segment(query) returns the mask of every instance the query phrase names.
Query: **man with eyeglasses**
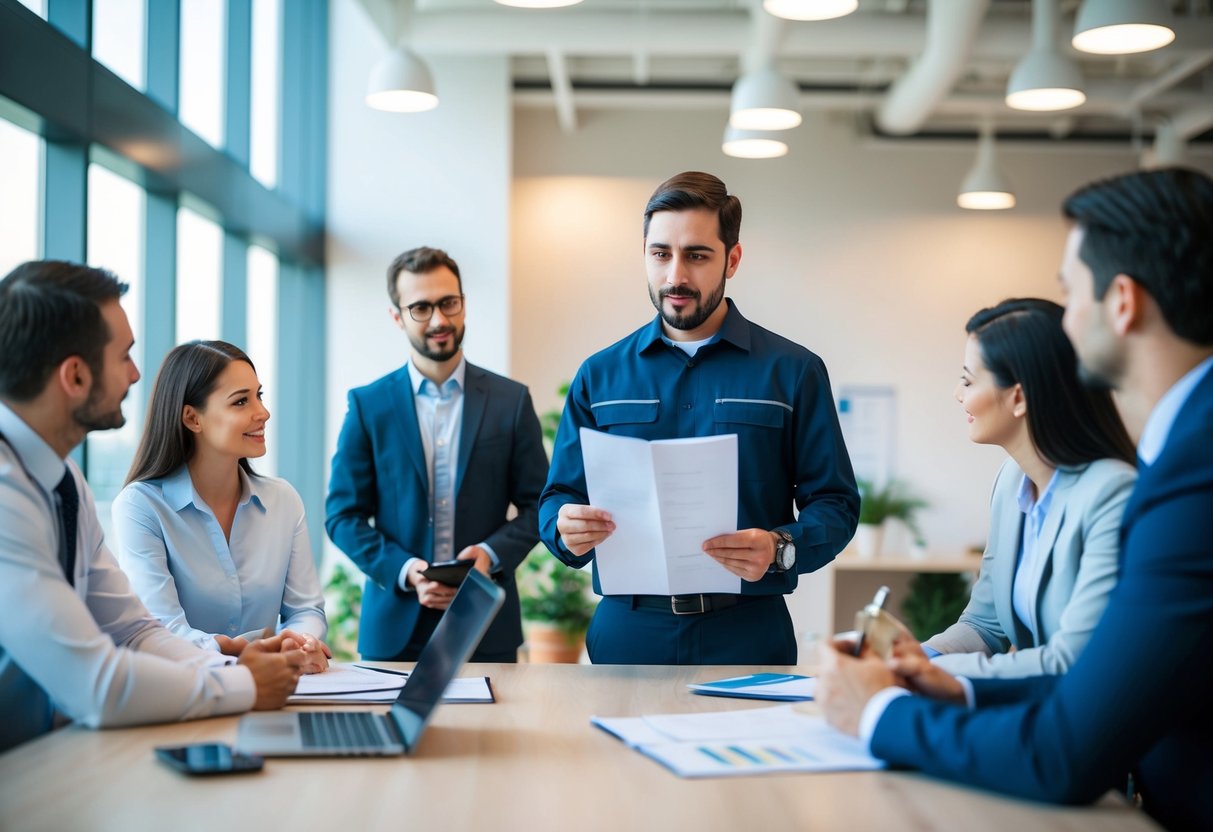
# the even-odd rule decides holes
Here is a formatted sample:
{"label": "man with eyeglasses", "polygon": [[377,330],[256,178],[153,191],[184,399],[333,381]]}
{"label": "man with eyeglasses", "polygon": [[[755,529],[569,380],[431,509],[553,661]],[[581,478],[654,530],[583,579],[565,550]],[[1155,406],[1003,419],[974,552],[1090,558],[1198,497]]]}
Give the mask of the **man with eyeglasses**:
{"label": "man with eyeglasses", "polygon": [[[411,353],[404,367],[348,394],[348,409],[334,458],[326,507],[326,529],[331,539],[366,574],[358,648],[364,659],[416,661],[457,588],[424,576],[431,563],[453,560],[472,561],[475,568],[497,580],[506,591],[506,603],[473,655],[473,661],[514,662],[522,639],[520,608],[513,573],[538,540],[537,510],[548,467],[540,428],[527,387],[467,363],[462,352],[466,312],[459,265],[443,250],[423,247],[404,252],[387,269],[391,318],[407,337]],[[518,510],[513,519],[506,519],[511,504]]]}

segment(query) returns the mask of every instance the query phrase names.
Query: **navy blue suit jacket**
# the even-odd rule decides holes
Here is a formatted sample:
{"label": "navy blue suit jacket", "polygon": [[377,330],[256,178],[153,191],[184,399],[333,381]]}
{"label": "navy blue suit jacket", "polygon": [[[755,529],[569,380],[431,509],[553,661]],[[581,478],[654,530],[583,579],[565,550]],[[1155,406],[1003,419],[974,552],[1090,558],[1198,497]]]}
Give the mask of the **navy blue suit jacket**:
{"label": "navy blue suit jacket", "polygon": [[[429,520],[429,480],[407,365],[369,385],[349,391],[347,414],[339,436],[326,503],[326,529],[333,542],[368,576],[363,593],[358,650],[367,657],[389,657],[400,653],[413,632],[421,608],[415,594],[401,592],[396,585],[403,564],[413,556],[429,561],[434,543]],[[455,484],[456,504],[454,554],[471,545],[487,542],[500,560],[501,572],[495,576],[507,593],[505,605],[480,643],[479,651],[495,654],[514,650],[522,643],[519,602],[513,573],[538,540],[537,505],[548,471],[540,426],[527,387],[470,364],[466,365],[463,411]],[[517,516],[507,521],[510,504],[517,508]]]}
{"label": "navy blue suit jacket", "polygon": [[1029,798],[1066,803],[1088,803],[1123,781],[1126,772],[1135,771],[1149,813],[1170,829],[1213,828],[1213,706],[1211,702],[1209,649],[1213,642],[1213,373],[1209,372],[1196,387],[1176,419],[1160,457],[1141,471],[1122,524],[1121,578],[1089,643],[1066,676],[974,681],[978,707],[975,711],[908,696],[892,702],[874,729],[872,752],[891,763],[915,767],[931,774]]}

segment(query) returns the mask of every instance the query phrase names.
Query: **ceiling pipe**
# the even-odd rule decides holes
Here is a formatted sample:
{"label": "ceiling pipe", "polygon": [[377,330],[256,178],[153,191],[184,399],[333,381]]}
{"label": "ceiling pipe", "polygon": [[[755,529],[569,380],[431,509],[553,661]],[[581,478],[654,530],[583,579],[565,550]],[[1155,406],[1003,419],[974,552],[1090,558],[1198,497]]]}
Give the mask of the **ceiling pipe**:
{"label": "ceiling pipe", "polygon": [[976,41],[977,32],[991,0],[930,0],[927,13],[926,42],[922,54],[889,91],[876,116],[878,126],[885,132],[897,135],[907,135],[918,131],[926,121],[937,104],[951,92],[967,64]]}

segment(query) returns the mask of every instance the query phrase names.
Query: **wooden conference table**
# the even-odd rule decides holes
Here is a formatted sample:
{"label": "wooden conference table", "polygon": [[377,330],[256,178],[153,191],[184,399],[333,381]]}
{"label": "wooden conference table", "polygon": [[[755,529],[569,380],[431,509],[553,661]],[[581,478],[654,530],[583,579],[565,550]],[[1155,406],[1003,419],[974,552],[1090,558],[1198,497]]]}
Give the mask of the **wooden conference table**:
{"label": "wooden conference table", "polygon": [[591,715],[615,716],[700,711],[760,706],[767,703],[691,695],[684,685],[738,674],[739,668],[545,665],[469,665],[461,675],[490,675],[498,703],[440,706],[415,756],[383,759],[269,759],[262,773],[189,779],[153,760],[152,747],[212,740],[234,742],[238,716],[153,727],[98,731],[69,727],[0,755],[0,830],[216,830],[363,832],[367,830],[663,830],[966,830],[1143,830],[1157,827],[1111,794],[1093,808],[1055,808],[997,796],[903,772],[802,774],[685,781],[588,723]]}

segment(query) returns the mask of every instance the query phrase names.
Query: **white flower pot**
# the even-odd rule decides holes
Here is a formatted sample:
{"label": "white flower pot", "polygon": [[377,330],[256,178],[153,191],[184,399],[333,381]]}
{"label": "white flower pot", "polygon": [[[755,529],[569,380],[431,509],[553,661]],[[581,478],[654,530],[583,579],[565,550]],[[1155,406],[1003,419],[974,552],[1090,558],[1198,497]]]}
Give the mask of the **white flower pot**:
{"label": "white flower pot", "polygon": [[858,526],[855,536],[855,541],[857,553],[861,558],[870,559],[878,556],[883,542],[884,530],[883,524],[864,524]]}

